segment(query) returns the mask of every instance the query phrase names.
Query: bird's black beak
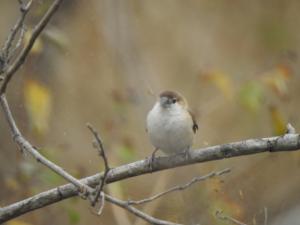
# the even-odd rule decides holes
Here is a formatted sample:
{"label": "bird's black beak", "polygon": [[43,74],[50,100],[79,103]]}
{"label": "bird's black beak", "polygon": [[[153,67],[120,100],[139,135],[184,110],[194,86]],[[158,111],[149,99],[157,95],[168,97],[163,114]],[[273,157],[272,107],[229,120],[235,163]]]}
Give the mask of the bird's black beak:
{"label": "bird's black beak", "polygon": [[160,105],[165,108],[169,106],[170,102],[168,97],[160,97]]}

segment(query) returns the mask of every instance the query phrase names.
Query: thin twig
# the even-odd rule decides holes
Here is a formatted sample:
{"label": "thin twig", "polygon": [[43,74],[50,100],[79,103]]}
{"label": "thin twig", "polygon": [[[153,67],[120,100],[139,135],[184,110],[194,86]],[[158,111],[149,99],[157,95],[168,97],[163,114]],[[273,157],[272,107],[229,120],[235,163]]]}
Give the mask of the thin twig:
{"label": "thin twig", "polygon": [[5,77],[0,89],[0,95],[2,95],[6,90],[8,84],[12,77],[24,62],[26,58],[34,44],[36,40],[42,31],[48,23],[53,15],[57,10],[63,1],[64,0],[55,0],[52,4],[39,22],[34,28],[28,43],[23,49],[12,64],[4,72],[4,77]]}
{"label": "thin twig", "polygon": [[112,197],[112,196],[105,194],[105,199],[110,202],[122,208],[127,210],[137,216],[150,223],[150,224],[159,225],[181,225],[179,224],[178,224],[162,220],[160,220],[148,215],[149,214],[144,213],[141,211],[132,206],[127,204],[127,201],[123,201]]}
{"label": "thin twig", "polygon": [[23,2],[19,0],[21,15],[12,29],[2,49],[2,50],[3,55],[2,56],[5,60],[9,58],[10,52],[10,48],[12,47],[12,43],[13,43],[16,37],[16,36],[22,27],[23,27],[26,16],[29,11],[32,4],[32,0],[31,0],[26,4]]}
{"label": "thin twig", "polygon": [[15,45],[15,46],[11,51],[6,60],[6,63],[9,64],[17,51],[20,47],[21,46],[25,36],[25,34],[27,30],[25,25],[23,23],[23,25],[20,30],[20,33],[19,38],[16,44]]}
{"label": "thin twig", "polygon": [[[96,193],[95,197],[91,204],[94,207],[105,185],[108,173],[110,169],[109,166],[108,161],[103,144],[103,143],[97,131],[93,128],[91,124],[87,124],[88,129],[89,129],[94,136],[96,141],[95,146],[98,150],[100,156],[103,159],[105,168],[104,173],[102,177],[99,181],[99,184],[96,189],[97,190]],[[100,204],[100,208],[102,207]]]}
{"label": "thin twig", "polygon": [[218,219],[225,221],[227,221],[233,224],[240,225],[248,225],[246,224],[241,222],[236,219],[233,218],[227,215],[224,215],[223,211],[217,210],[215,214]]}
{"label": "thin twig", "polygon": [[197,182],[203,181],[213,177],[222,175],[231,171],[229,168],[227,168],[225,169],[220,171],[214,172],[212,172],[206,175],[202,176],[194,177],[191,181],[187,183],[182,185],[178,185],[171,188],[163,192],[157,194],[148,198],[136,201],[130,200],[128,200],[128,204],[131,205],[137,205],[147,203],[159,198],[170,193],[177,191],[181,191],[188,188],[192,185]]}
{"label": "thin twig", "polygon": [[104,208],[105,202],[105,196],[103,193],[100,198],[100,206],[97,213],[98,216],[102,214]]}
{"label": "thin twig", "polygon": [[[127,205],[127,202],[114,197],[103,192],[102,191],[101,198],[103,202],[105,200],[117,206],[126,210],[136,216],[151,224],[160,225],[182,225],[180,224],[174,223],[167,221],[158,219],[151,216],[132,206]],[[103,208],[104,204],[101,204],[100,213],[101,215]]]}

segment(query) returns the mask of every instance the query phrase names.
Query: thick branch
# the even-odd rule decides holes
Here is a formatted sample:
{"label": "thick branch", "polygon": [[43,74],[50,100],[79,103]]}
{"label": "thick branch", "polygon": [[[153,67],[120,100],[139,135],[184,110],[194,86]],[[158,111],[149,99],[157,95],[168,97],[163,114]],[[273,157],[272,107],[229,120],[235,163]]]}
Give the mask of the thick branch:
{"label": "thick branch", "polygon": [[63,0],[55,0],[49,8],[48,10],[39,22],[34,28],[31,36],[28,43],[25,47],[20,53],[17,57],[15,61],[8,68],[4,74],[4,79],[2,85],[0,89],[0,95],[2,95],[6,90],[6,88],[8,84],[12,77],[24,62],[26,58],[34,44],[36,40],[42,31],[48,23],[52,16],[56,11],[59,7]]}
{"label": "thick branch", "polygon": [[[191,164],[223,159],[228,158],[266,152],[292,151],[300,149],[300,134],[285,134],[287,135],[258,139],[253,139],[237,142],[198,149],[190,152],[190,157],[186,157],[182,155],[169,156],[156,158],[153,165],[153,172],[150,168],[148,159],[138,161],[111,169],[107,178],[107,183],[111,183],[132,177],[163,170]],[[13,218],[31,211],[76,195],[78,190],[71,184],[67,184],[39,194],[34,196],[7,206],[0,209],[0,222],[4,222],[11,218]],[[103,176],[103,172],[83,179],[81,181],[93,187],[99,184],[99,179]]]}

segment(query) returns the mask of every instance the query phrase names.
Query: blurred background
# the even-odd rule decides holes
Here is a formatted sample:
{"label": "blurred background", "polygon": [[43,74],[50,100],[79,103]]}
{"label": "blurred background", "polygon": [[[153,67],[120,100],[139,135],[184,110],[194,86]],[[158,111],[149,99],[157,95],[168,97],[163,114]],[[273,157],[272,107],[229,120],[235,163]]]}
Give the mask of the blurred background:
{"label": "blurred background", "polygon": [[[9,86],[8,98],[20,129],[33,145],[38,146],[43,154],[78,178],[94,174],[103,169],[103,164],[92,144],[92,137],[86,126],[87,121],[92,123],[101,134],[112,167],[142,159],[150,155],[153,149],[148,140],[145,130],[145,118],[160,91],[168,89],[179,91],[187,98],[198,119],[199,129],[193,148],[197,148],[251,138],[284,134],[286,123],[291,122],[296,129],[300,130],[299,109],[300,79],[298,54],[300,50],[299,13],[300,2],[296,0],[238,1],[179,0],[149,1],[125,0],[65,0],[63,4],[34,46],[25,64],[18,72]],[[159,218],[185,224],[230,224],[216,218],[215,212],[220,209],[227,215],[247,224],[263,224],[266,207],[269,225],[298,224],[300,208],[300,153],[296,152],[270,154],[266,153],[200,164],[133,178],[106,186],[106,192],[125,200],[145,198],[175,185],[187,182],[197,175],[203,175],[213,170],[232,168],[232,172],[222,177],[216,178],[197,184],[182,192],[171,194],[139,208],[145,212]],[[12,140],[6,122],[1,114],[0,119],[0,206],[4,206],[65,183],[62,179],[36,162],[29,155],[22,155]],[[144,222],[107,203],[102,215],[98,217],[90,212],[89,203],[77,197],[29,213],[11,221],[7,225],[90,224],[129,224],[142,225]],[[1,0],[0,15],[0,44],[4,43],[6,37],[19,15],[18,1]],[[28,28],[23,42],[27,41],[32,28],[52,2],[47,0],[35,0],[26,23]]]}

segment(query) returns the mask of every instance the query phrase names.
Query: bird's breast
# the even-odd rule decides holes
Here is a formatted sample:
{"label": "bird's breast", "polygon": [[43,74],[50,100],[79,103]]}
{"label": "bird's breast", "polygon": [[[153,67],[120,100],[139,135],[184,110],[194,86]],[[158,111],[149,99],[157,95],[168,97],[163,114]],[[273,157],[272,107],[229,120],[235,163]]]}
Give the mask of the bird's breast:
{"label": "bird's breast", "polygon": [[149,113],[147,117],[147,128],[149,136],[151,142],[155,147],[160,149],[166,153],[170,154],[184,151],[192,146],[193,138],[194,134],[192,129],[193,123],[191,118],[189,114],[183,110],[172,111],[172,112],[166,110],[164,111],[158,109],[154,107]]}

